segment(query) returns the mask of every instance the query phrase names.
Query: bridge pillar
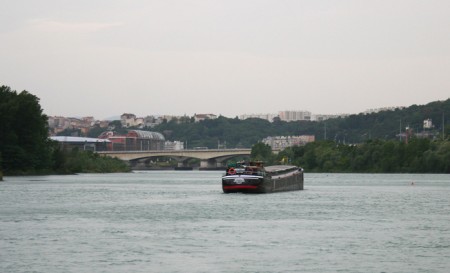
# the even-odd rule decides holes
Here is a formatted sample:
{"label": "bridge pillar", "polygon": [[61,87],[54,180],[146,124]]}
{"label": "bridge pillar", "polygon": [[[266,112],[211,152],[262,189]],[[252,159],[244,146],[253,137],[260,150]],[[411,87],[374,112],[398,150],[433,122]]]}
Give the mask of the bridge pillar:
{"label": "bridge pillar", "polygon": [[209,159],[207,160],[201,160],[200,164],[200,168],[203,169],[211,169],[215,168],[216,163],[214,159]]}
{"label": "bridge pillar", "polygon": [[224,165],[222,162],[217,162],[216,159],[210,159],[206,160],[201,160],[200,165],[200,169],[206,170],[209,169],[211,170],[222,169]]}
{"label": "bridge pillar", "polygon": [[216,162],[216,166],[217,168],[221,168],[225,166],[223,162]]}
{"label": "bridge pillar", "polygon": [[125,161],[131,169],[136,170],[145,169],[145,163],[141,161]]}

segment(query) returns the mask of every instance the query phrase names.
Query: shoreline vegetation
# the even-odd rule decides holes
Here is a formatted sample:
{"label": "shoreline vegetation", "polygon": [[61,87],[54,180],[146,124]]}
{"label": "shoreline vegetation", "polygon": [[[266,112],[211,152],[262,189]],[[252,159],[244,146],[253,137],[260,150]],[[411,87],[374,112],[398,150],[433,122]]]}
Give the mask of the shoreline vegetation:
{"label": "shoreline vegetation", "polygon": [[119,159],[110,157],[102,156],[98,154],[88,151],[79,151],[78,149],[74,149],[71,151],[57,151],[55,158],[59,158],[57,159],[55,168],[59,174],[87,173],[109,173],[130,172],[131,170],[127,164],[123,161]]}
{"label": "shoreline vegetation", "polygon": [[[387,112],[382,114],[383,120],[378,116],[356,116],[346,119],[327,120],[327,132],[336,131],[334,141],[320,140],[301,146],[289,147],[275,155],[269,146],[258,141],[270,134],[266,129],[270,127],[280,134],[308,134],[321,135],[316,129],[321,127],[325,124],[314,122],[286,123],[279,121],[271,123],[257,119],[243,121],[221,117],[216,120],[206,120],[202,122],[177,123],[170,121],[155,128],[173,139],[181,139],[191,143],[211,147],[224,140],[231,147],[252,147],[251,159],[266,161],[266,165],[275,164],[290,164],[302,167],[307,172],[377,173],[450,173],[450,142],[448,138],[448,128],[444,123],[444,113],[450,104],[450,100],[439,103],[430,103],[426,108],[428,112],[442,113],[442,137],[432,139],[415,137],[411,135],[409,139],[398,140],[384,133],[384,138],[376,138],[374,131],[368,141],[356,144],[343,144],[339,139],[338,129],[342,124],[355,127],[355,132],[349,130],[345,135],[347,140],[357,133],[363,132],[354,124],[362,124],[366,127],[371,125],[370,119],[377,120],[376,126],[368,129],[379,131],[385,127],[383,121],[392,121]],[[60,174],[131,172],[131,169],[127,163],[116,158],[104,157],[92,152],[75,149],[68,151],[59,149],[58,144],[48,139],[48,117],[44,114],[37,97],[26,91],[18,93],[5,86],[0,86],[0,180],[9,175],[37,175]],[[417,116],[416,120],[423,119],[419,107],[413,106],[404,111],[407,116]],[[392,112],[397,120],[401,120],[400,109]],[[211,143],[198,142],[203,138],[211,141]],[[234,132],[229,137],[226,132]],[[239,129],[246,124],[245,130]],[[249,122],[255,126],[247,126]]]}
{"label": "shoreline vegetation", "polygon": [[[43,175],[68,175],[80,173],[123,173],[132,171],[130,168],[125,162],[120,159],[102,156],[99,155],[90,151],[79,151],[78,149],[74,149],[69,151],[54,150],[53,154],[54,162],[53,168],[41,169],[30,169],[12,170],[5,173],[5,176],[20,176]],[[1,180],[1,170],[0,172],[0,182]]]}
{"label": "shoreline vegetation", "polygon": [[16,175],[32,175],[65,174],[83,173],[92,172],[106,173],[121,172],[129,172],[130,169],[126,163],[116,158],[103,157],[91,152],[74,149],[70,151],[60,150],[56,142],[52,141],[48,138],[48,117],[44,114],[38,100],[40,99],[25,90],[19,93],[6,86],[0,86],[0,180],[3,176]]}
{"label": "shoreline vegetation", "polygon": [[450,141],[446,140],[435,140],[412,138],[407,143],[398,141],[374,140],[370,140],[364,143],[357,145],[349,145],[339,144],[332,141],[321,141],[310,143],[304,146],[298,146],[290,147],[282,151],[278,155],[278,160],[285,161],[303,168],[308,172],[337,173],[450,173]]}

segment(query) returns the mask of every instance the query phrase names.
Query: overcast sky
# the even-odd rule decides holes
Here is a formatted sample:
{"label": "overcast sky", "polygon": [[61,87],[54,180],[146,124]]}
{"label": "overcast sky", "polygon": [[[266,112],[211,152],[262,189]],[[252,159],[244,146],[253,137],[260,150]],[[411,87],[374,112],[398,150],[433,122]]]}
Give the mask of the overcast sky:
{"label": "overcast sky", "polygon": [[168,114],[175,115],[209,113],[231,117],[247,113],[276,113],[281,110],[307,110],[315,114],[358,113],[370,108],[424,104],[437,100],[447,100],[450,96],[450,0],[444,0],[179,0],[0,0],[0,83],[18,91],[26,90],[40,98],[40,103],[47,115],[77,116],[93,116],[100,119],[128,112],[139,116]]}

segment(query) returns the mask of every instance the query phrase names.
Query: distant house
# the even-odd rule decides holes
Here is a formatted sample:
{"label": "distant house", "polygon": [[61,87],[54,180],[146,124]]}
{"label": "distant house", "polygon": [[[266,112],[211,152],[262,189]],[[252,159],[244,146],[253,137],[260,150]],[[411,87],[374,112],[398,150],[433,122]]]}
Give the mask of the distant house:
{"label": "distant house", "polygon": [[124,128],[135,126],[136,122],[136,115],[129,113],[125,113],[120,116],[121,120],[122,127],[126,127]]}
{"label": "distant house", "polygon": [[86,117],[80,118],[68,117],[54,116],[48,118],[48,123],[50,131],[50,135],[55,135],[62,132],[67,129],[76,130],[80,130],[82,134],[86,135],[95,123],[95,119],[92,117]]}
{"label": "distant house", "polygon": [[426,129],[432,129],[434,127],[431,119],[427,119],[423,121],[423,128]]}
{"label": "distant house", "polygon": [[195,114],[194,117],[194,121],[197,122],[209,119],[216,119],[217,117],[216,115],[212,114]]}

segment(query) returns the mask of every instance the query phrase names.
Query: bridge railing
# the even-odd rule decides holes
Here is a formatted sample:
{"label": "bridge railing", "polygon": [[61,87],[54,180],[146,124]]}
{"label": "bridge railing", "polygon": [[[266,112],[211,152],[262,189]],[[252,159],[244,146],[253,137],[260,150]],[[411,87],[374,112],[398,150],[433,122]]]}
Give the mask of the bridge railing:
{"label": "bridge railing", "polygon": [[125,153],[168,153],[166,154],[174,153],[193,152],[193,153],[197,152],[200,153],[209,152],[213,153],[222,152],[230,152],[247,151],[251,151],[251,149],[249,148],[235,148],[231,149],[193,149],[173,150],[135,150],[115,151],[97,151],[97,153],[104,154]]}

